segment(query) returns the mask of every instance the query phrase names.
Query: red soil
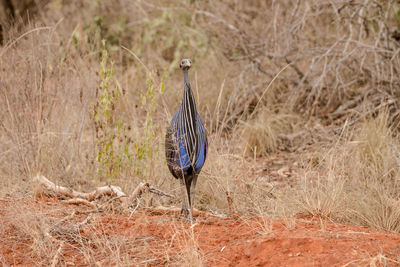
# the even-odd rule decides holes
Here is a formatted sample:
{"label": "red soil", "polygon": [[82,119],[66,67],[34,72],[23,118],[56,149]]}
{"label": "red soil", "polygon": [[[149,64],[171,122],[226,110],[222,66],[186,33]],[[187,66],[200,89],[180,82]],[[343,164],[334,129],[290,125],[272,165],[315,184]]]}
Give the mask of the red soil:
{"label": "red soil", "polygon": [[[197,224],[192,227],[182,223],[176,214],[155,214],[145,210],[137,211],[129,220],[129,214],[122,213],[118,214],[103,213],[95,214],[87,224],[80,229],[79,235],[81,240],[86,238],[93,241],[86,243],[96,262],[103,266],[120,265],[120,262],[105,244],[114,238],[118,239],[118,255],[126,261],[142,265],[159,266],[172,264],[177,265],[184,264],[185,255],[190,258],[191,252],[197,252],[205,266],[367,266],[400,266],[400,234],[394,234],[362,227],[302,218],[289,223],[281,220],[268,221],[265,229],[260,218],[236,219],[224,219],[213,217],[197,217]],[[38,253],[32,252],[35,248],[34,239],[21,231],[11,215],[18,209],[10,209],[11,205],[18,208],[17,203],[0,202],[0,254],[0,263],[11,265],[40,265],[46,263],[41,261]],[[65,242],[58,265],[88,264],[88,260],[79,254],[83,250],[82,244],[66,235],[58,234],[52,242]],[[79,208],[71,206],[67,207],[57,202],[48,200],[23,204],[23,211],[28,206],[32,211],[43,212],[49,217],[49,211],[58,211],[58,215],[51,214],[58,221]],[[88,215],[80,214],[73,219],[78,223],[85,219]],[[47,255],[49,263],[59,246],[55,245],[51,255]],[[130,257],[133,261],[125,260]]]}

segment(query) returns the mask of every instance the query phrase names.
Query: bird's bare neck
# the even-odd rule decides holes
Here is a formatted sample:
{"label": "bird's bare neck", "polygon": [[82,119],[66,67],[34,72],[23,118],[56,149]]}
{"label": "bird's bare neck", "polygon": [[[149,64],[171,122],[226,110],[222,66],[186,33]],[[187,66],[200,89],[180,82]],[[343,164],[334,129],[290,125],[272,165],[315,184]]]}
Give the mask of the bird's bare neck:
{"label": "bird's bare neck", "polygon": [[193,123],[195,124],[196,117],[197,111],[195,100],[191,87],[188,76],[188,71],[186,70],[183,71],[184,81],[184,91],[183,100],[182,104],[186,106],[192,115],[191,117],[194,121]]}

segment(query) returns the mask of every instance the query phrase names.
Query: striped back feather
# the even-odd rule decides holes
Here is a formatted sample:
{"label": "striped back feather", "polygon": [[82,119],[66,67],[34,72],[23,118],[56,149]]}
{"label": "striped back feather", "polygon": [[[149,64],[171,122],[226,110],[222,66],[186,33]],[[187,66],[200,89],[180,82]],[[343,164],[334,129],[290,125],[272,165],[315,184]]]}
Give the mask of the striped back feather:
{"label": "striped back feather", "polygon": [[202,120],[196,109],[195,101],[186,72],[184,70],[184,93],[182,102],[177,112],[175,113],[167,130],[165,147],[166,145],[166,154],[168,167],[173,175],[177,178],[189,173],[194,172],[199,173],[204,163],[206,158],[208,142],[204,125]]}

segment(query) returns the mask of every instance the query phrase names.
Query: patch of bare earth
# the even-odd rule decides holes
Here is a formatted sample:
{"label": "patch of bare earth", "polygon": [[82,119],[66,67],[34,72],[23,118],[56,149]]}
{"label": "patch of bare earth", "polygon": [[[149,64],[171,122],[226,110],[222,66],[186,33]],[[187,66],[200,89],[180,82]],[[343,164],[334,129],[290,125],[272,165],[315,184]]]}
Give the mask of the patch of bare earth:
{"label": "patch of bare earth", "polygon": [[[386,266],[398,266],[400,259],[400,235],[361,227],[329,222],[311,218],[298,218],[291,222],[276,220],[268,222],[269,231],[264,231],[262,218],[222,218],[197,216],[197,223],[192,227],[183,223],[177,214],[160,210],[137,210],[134,214],[113,212],[89,213],[89,208],[70,206],[48,199],[42,199],[35,201],[1,201],[0,214],[0,259],[4,266],[15,265],[56,264],[61,266],[96,264],[100,266],[113,265],[145,265],[150,266],[176,264],[189,265],[194,252],[203,266],[359,266],[372,264]],[[47,261],[43,259],[40,242],[47,242]],[[21,225],[26,225],[39,234],[32,234]],[[35,241],[35,236],[44,239]]]}

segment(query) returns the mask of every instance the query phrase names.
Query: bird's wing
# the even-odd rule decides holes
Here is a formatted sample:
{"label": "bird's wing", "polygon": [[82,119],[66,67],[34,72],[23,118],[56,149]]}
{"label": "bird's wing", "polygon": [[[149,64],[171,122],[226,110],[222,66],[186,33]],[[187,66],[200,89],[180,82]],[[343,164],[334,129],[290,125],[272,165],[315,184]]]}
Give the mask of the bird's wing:
{"label": "bird's wing", "polygon": [[180,177],[181,171],[179,171],[179,147],[178,142],[176,136],[177,131],[176,126],[177,118],[179,114],[179,110],[175,114],[171,121],[170,125],[167,127],[165,139],[165,153],[166,157],[167,165],[172,175],[176,178]]}
{"label": "bird's wing", "polygon": [[206,159],[208,146],[208,141],[206,131],[202,120],[200,116],[197,114],[196,120],[196,124],[198,139],[197,152],[195,162],[195,166],[194,166],[196,171],[200,171],[204,164]]}

